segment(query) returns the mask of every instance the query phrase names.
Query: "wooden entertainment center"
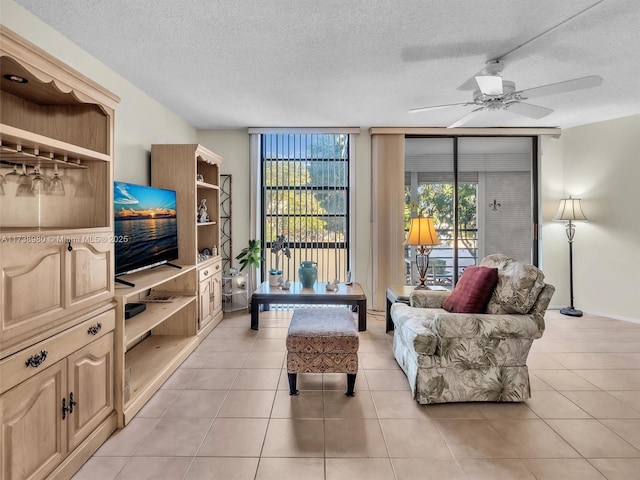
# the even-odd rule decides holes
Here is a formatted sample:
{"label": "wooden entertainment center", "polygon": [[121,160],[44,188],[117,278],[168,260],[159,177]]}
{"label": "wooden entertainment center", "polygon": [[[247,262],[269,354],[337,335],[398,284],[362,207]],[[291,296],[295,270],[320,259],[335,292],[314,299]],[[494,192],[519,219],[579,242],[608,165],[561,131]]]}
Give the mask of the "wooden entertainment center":
{"label": "wooden entertainment center", "polygon": [[0,451],[3,479],[69,478],[116,429],[114,374],[114,341],[116,317],[114,308],[112,178],[114,114],[119,98],[4,27],[0,27],[0,66],[2,71],[0,99],[0,157],[3,174],[21,173],[34,174],[37,168],[48,177],[58,171],[64,187],[65,195],[35,194],[26,181],[31,181],[32,175],[24,175],[3,185],[4,195],[0,197],[0,291],[2,295],[0,314]]}
{"label": "wooden entertainment center", "polygon": [[[113,153],[114,149],[114,117],[120,98],[8,29],[0,25],[0,65],[2,72],[0,98],[0,168],[8,180],[0,188],[0,279],[0,479],[69,479],[117,428],[125,426],[222,318],[221,267],[219,221],[220,156],[198,145],[153,146],[152,183],[156,186],[178,191],[179,269],[166,265],[121,277],[136,286],[114,285]],[[171,296],[170,302],[147,303],[145,311],[125,320],[125,304],[143,302],[150,293]],[[37,177],[61,179],[65,192],[36,191],[23,185]],[[209,215],[206,222],[197,222],[198,204],[205,197]]]}

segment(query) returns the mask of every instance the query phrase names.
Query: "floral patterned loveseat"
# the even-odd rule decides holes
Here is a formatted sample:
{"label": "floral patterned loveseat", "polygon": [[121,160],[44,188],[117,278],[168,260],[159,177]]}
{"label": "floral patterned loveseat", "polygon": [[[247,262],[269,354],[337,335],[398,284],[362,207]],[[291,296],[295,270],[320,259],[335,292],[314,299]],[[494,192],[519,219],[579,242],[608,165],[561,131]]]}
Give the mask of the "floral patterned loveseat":
{"label": "floral patterned loveseat", "polygon": [[491,401],[520,402],[530,397],[530,386],[526,360],[533,340],[541,337],[545,328],[544,315],[555,288],[544,282],[544,274],[537,267],[500,255],[490,255],[482,260],[479,265],[498,268],[498,282],[483,314],[449,313],[441,307],[450,292],[423,290],[415,290],[410,297],[410,305],[396,303],[391,306],[391,317],[395,328],[393,348],[395,358],[407,376],[414,396],[420,404],[472,401]]}

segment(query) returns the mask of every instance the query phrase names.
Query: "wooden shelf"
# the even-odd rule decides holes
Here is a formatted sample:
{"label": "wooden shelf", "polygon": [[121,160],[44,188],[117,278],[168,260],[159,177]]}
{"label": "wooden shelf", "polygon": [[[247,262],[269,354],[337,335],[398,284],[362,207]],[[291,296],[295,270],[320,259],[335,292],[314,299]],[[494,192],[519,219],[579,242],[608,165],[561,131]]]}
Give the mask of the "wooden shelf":
{"label": "wooden shelf", "polygon": [[[116,402],[119,406],[119,426],[125,426],[193,350],[199,342],[197,316],[198,274],[194,265],[186,265],[179,269],[165,265],[121,277],[136,285],[133,287],[116,284],[115,295],[117,302],[116,341],[116,380],[122,387],[122,394],[116,396]],[[139,302],[148,296],[149,292],[161,293],[178,297],[174,301],[163,303],[147,303],[145,311],[129,319],[124,318],[125,304],[132,302]],[[130,370],[130,379],[127,387],[127,375]],[[125,396],[129,391],[129,399]]]}
{"label": "wooden shelf", "polygon": [[211,189],[215,190],[219,190],[219,186],[208,183],[207,182],[197,181],[196,183],[196,187],[199,188]]}
{"label": "wooden shelf", "polygon": [[194,269],[194,265],[183,266],[180,269],[162,264],[161,266],[132,274],[120,276],[121,279],[135,284],[135,288],[116,283],[115,290],[115,294],[130,297],[143,293],[147,290],[149,290],[161,283],[174,279]]}
{"label": "wooden shelf", "polygon": [[0,124],[0,136],[2,140],[2,152],[0,152],[0,159],[4,159],[4,155],[19,155],[21,160],[11,160],[17,163],[36,164],[48,162],[54,164],[79,167],[77,161],[92,161],[97,160],[111,162],[111,156],[107,154],[85,148],[4,124]]}
{"label": "wooden shelf", "polygon": [[195,303],[197,298],[195,296],[183,296],[176,299],[175,301],[166,303],[147,303],[145,311],[134,317],[125,320],[125,349],[128,350],[131,345],[148,331],[159,325],[184,308],[191,303]]}
{"label": "wooden shelf", "polygon": [[150,337],[143,342],[137,345],[125,355],[125,369],[131,369],[130,383],[129,388],[130,396],[124,405],[125,424],[132,418],[190,353],[196,348],[199,339],[195,336],[186,336],[158,335]]}
{"label": "wooden shelf", "polygon": [[[18,243],[20,234],[28,235],[41,234],[45,237],[49,234],[55,234],[50,238],[32,240],[32,242],[37,241],[39,242],[48,241],[52,242],[59,237],[78,237],[78,229],[63,229],[59,227],[20,227],[0,226],[0,233],[7,234],[11,233],[16,235],[16,238],[10,239],[12,240],[4,239],[5,243],[13,241]],[[96,227],[92,228],[84,228],[81,233],[87,237],[93,234],[104,233],[109,233],[113,231],[107,227]]]}

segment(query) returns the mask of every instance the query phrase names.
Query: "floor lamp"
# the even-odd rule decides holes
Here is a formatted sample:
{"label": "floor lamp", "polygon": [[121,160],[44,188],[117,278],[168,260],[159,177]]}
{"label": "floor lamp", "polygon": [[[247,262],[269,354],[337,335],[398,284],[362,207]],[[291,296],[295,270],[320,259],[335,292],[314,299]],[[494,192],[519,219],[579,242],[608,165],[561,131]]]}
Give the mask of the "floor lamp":
{"label": "floor lamp", "polygon": [[570,290],[570,306],[559,310],[562,314],[575,317],[581,317],[583,312],[574,308],[573,279],[573,259],[572,246],[575,233],[575,225],[571,222],[576,221],[588,221],[582,209],[580,199],[575,199],[570,197],[567,199],[562,199],[557,213],[553,220],[560,221],[569,221],[565,229],[569,245],[569,268]]}
{"label": "floor lamp", "polygon": [[416,264],[418,273],[420,277],[420,282],[415,289],[425,289],[429,288],[425,284],[429,261],[429,255],[432,251],[432,247],[441,244],[434,225],[432,217],[416,217],[411,219],[409,232],[404,245],[417,246],[416,259]]}

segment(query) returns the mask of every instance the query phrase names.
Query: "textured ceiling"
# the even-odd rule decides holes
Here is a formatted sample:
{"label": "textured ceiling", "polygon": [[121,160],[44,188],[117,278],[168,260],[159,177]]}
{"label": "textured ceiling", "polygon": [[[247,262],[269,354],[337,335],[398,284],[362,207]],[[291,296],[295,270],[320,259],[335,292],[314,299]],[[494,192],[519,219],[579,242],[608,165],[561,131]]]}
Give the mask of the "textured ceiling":
{"label": "textured ceiling", "polygon": [[504,111],[483,112],[466,126],[573,126],[640,113],[640,3],[636,0],[485,0],[481,1],[371,0],[144,0],[16,0],[20,4],[115,71],[199,129],[262,126],[446,126],[472,110],[461,106],[409,115],[408,108],[471,101],[472,93],[463,86],[489,60],[497,58],[593,5],[591,9],[504,57],[504,78],[515,82],[518,90],[590,75],[604,77],[602,87],[538,98],[529,102],[556,110],[539,121]]}

